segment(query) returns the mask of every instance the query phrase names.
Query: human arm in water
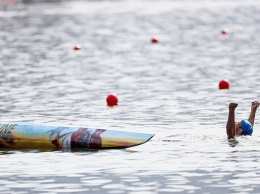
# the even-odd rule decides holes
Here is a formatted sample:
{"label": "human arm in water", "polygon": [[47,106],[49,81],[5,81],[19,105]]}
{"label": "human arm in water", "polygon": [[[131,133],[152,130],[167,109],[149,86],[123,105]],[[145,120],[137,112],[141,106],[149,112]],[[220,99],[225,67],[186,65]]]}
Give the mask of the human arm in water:
{"label": "human arm in water", "polygon": [[255,115],[256,111],[260,104],[258,101],[253,101],[255,102],[252,102],[250,115],[249,116],[248,120],[252,125],[253,127],[254,125]]}
{"label": "human arm in water", "polygon": [[228,119],[226,125],[226,130],[228,138],[229,139],[231,139],[235,137],[236,133],[236,129],[235,114],[235,110],[238,105],[238,103],[236,102],[231,102],[229,105],[229,110]]}

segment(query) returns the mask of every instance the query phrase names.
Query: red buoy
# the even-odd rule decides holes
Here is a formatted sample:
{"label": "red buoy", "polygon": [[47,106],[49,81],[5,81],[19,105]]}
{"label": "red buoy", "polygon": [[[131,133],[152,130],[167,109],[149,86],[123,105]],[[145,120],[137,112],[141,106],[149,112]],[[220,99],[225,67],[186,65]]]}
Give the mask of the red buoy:
{"label": "red buoy", "polygon": [[159,41],[157,37],[155,35],[153,38],[152,36],[151,42],[154,43],[158,43]]}
{"label": "red buoy", "polygon": [[221,34],[224,35],[228,35],[229,33],[228,29],[224,28],[223,30],[222,28]]}
{"label": "red buoy", "polygon": [[219,82],[219,89],[229,89],[229,81],[226,79],[222,80]]}
{"label": "red buoy", "polygon": [[107,105],[110,106],[114,106],[118,104],[118,98],[116,94],[109,94],[106,99]]}
{"label": "red buoy", "polygon": [[81,50],[81,46],[82,45],[79,44],[75,45],[74,50]]}

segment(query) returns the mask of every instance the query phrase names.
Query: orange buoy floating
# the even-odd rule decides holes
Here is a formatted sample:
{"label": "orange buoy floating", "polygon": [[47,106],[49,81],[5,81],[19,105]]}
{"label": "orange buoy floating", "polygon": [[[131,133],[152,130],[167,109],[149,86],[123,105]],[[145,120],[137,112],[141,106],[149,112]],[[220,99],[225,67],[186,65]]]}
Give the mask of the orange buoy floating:
{"label": "orange buoy floating", "polygon": [[109,94],[106,99],[107,105],[110,106],[114,106],[118,105],[118,98],[116,94]]}
{"label": "orange buoy floating", "polygon": [[226,79],[222,80],[219,82],[219,89],[229,89],[229,87],[230,85],[228,80]]}

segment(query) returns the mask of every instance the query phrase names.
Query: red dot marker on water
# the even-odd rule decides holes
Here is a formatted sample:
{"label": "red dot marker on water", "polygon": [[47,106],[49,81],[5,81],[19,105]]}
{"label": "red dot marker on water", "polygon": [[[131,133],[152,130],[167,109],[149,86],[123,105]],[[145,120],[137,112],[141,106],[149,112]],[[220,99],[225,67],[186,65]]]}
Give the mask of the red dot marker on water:
{"label": "red dot marker on water", "polygon": [[228,35],[229,33],[228,29],[224,28],[223,30],[222,28],[221,34],[224,35]]}
{"label": "red dot marker on water", "polygon": [[5,0],[2,2],[6,3],[11,4],[19,3],[21,1],[19,0]]}
{"label": "red dot marker on water", "polygon": [[81,46],[82,45],[79,44],[75,45],[74,50],[81,50]]}
{"label": "red dot marker on water", "polygon": [[219,89],[229,89],[229,81],[226,79],[222,80],[219,82]]}
{"label": "red dot marker on water", "polygon": [[151,42],[154,43],[158,43],[159,41],[157,37],[155,35],[153,38],[152,36]]}
{"label": "red dot marker on water", "polygon": [[114,106],[118,104],[118,98],[116,94],[109,94],[106,99],[107,105],[110,106]]}

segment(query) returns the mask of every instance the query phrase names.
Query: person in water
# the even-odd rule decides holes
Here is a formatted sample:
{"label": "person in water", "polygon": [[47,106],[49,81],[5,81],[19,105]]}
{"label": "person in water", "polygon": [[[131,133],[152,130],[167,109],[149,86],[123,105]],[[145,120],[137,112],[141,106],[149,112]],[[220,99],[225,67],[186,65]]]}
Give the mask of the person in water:
{"label": "person in water", "polygon": [[228,118],[226,126],[226,130],[228,138],[229,139],[235,138],[235,136],[246,135],[252,135],[253,131],[254,122],[255,118],[255,114],[260,104],[258,101],[253,101],[251,107],[251,111],[248,120],[242,120],[238,122],[235,121],[235,110],[238,105],[238,103],[236,102],[231,102],[229,105],[229,109]]}

